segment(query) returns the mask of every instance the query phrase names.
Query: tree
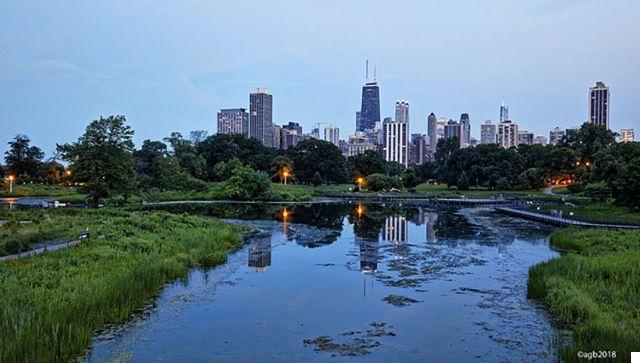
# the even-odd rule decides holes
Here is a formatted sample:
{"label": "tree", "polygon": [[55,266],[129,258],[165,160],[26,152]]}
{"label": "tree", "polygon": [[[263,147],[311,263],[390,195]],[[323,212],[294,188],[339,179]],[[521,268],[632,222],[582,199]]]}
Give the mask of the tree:
{"label": "tree", "polygon": [[[210,172],[216,164],[222,161],[228,161],[236,157],[242,164],[250,166],[254,169],[269,172],[274,159],[278,154],[278,150],[265,147],[260,141],[254,138],[248,138],[242,135],[236,134],[217,134],[208,137],[197,145],[197,153],[204,158],[206,165],[206,169]],[[210,175],[208,179],[214,179]]]}
{"label": "tree", "polygon": [[285,178],[283,174],[285,170],[290,174],[287,177],[290,182],[293,177],[293,171],[294,173],[293,165],[293,161],[289,158],[285,156],[277,156],[272,162],[270,170],[271,180],[279,182]]}
{"label": "tree", "polygon": [[8,142],[9,150],[5,152],[5,161],[8,174],[14,175],[24,181],[33,181],[37,179],[39,175],[44,154],[41,149],[35,146],[30,146],[30,138],[25,135],[16,135],[12,141]]}
{"label": "tree", "polygon": [[386,162],[385,170],[386,168],[386,173],[391,176],[401,176],[405,169],[405,165],[402,164],[398,162],[392,161],[391,161]]}
{"label": "tree", "polygon": [[432,161],[427,161],[415,167],[416,175],[419,181],[423,182],[427,180],[436,178],[436,163]]}
{"label": "tree", "polygon": [[224,181],[219,183],[214,186],[214,192],[219,193],[218,197],[239,200],[249,200],[262,199],[266,198],[271,188],[271,182],[268,176],[265,172],[255,171],[251,167],[240,164],[234,162],[235,167],[231,171],[231,176]]}
{"label": "tree", "polygon": [[122,194],[126,198],[134,189],[135,174],[133,158],[134,146],[132,140],[134,132],[126,123],[125,116],[111,116],[92,121],[86,129],[84,134],[74,143],[56,146],[65,161],[72,163],[75,179],[84,183],[84,190],[91,198],[93,206],[97,206],[102,199],[118,194]]}
{"label": "tree", "polygon": [[505,177],[500,177],[497,181],[496,185],[496,189],[499,190],[508,190],[510,189],[510,185],[508,179]]}
{"label": "tree", "polygon": [[414,168],[410,167],[405,170],[402,177],[402,182],[405,187],[409,189],[413,189],[414,188],[419,184],[419,180],[416,174],[416,172]]}
{"label": "tree", "polygon": [[366,183],[368,189],[374,191],[382,191],[389,190],[392,188],[397,188],[397,189],[401,188],[401,184],[399,178],[391,176],[385,174],[375,173],[377,174],[372,174],[367,177],[367,185]]}
{"label": "tree", "polygon": [[600,203],[606,202],[611,196],[611,190],[607,183],[603,182],[596,182],[598,183],[593,183],[586,185],[584,192],[585,196],[589,197],[593,202]]}
{"label": "tree", "polygon": [[321,182],[323,181],[320,173],[316,171],[314,174],[313,178],[311,182],[312,185],[317,186],[323,183]]}
{"label": "tree", "polygon": [[365,152],[349,158],[353,160],[353,164],[352,166],[353,170],[352,174],[357,174],[364,177],[376,173],[385,173],[386,171],[385,160],[381,157],[379,153],[373,150],[367,150]]}
{"label": "tree", "polygon": [[466,172],[463,171],[458,179],[457,184],[457,188],[460,190],[469,190],[469,179],[466,173]]}
{"label": "tree", "polygon": [[[170,137],[165,138],[164,141],[169,143],[172,148],[172,155],[178,158],[181,166],[194,177],[202,179],[206,178],[207,174],[207,163],[204,157],[199,154],[193,141],[184,139],[181,133],[177,132],[173,132]],[[196,140],[203,136],[200,131],[195,131],[196,135],[192,135]]]}
{"label": "tree", "polygon": [[326,141],[314,139],[309,139],[301,142],[287,150],[287,155],[293,162],[296,168],[295,172],[298,180],[303,183],[311,183],[314,176],[315,172],[320,172],[324,183],[343,183],[349,181],[349,177],[346,162],[339,148],[332,143]]}

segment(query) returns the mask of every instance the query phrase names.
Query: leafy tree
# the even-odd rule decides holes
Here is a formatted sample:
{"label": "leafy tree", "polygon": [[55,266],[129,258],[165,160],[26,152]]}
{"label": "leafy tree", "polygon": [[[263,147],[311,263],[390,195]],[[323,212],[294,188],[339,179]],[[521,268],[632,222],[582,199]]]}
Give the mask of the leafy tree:
{"label": "leafy tree", "polygon": [[298,180],[303,183],[311,183],[314,176],[315,172],[319,172],[323,179],[323,183],[343,183],[349,181],[347,166],[344,158],[338,147],[331,143],[326,141],[314,139],[309,139],[301,142],[287,150],[287,155],[293,162],[296,168],[295,173]]}
{"label": "leafy tree", "polygon": [[44,154],[41,149],[35,146],[30,146],[31,139],[25,135],[16,135],[12,141],[8,142],[9,150],[5,152],[5,161],[8,174],[12,174],[24,181],[34,181],[38,178],[41,168],[42,161]]}
{"label": "leafy tree", "polygon": [[[242,135],[234,134],[217,134],[208,137],[197,145],[198,154],[204,158],[207,170],[211,171],[215,165],[222,161],[228,161],[236,157],[242,164],[250,166],[254,169],[269,172],[274,158],[278,155],[278,151],[264,146],[261,142],[254,138],[248,138]],[[209,177],[210,181],[215,177]]]}
{"label": "leafy tree", "polygon": [[500,177],[497,181],[496,185],[496,189],[499,190],[508,190],[510,189],[510,185],[508,179],[505,177]]}
{"label": "leafy tree", "polygon": [[416,174],[416,172],[414,168],[410,167],[405,170],[402,177],[402,182],[405,187],[409,189],[413,189],[414,188],[419,184],[419,180]]}
{"label": "leafy tree", "polygon": [[251,167],[240,164],[239,165],[234,163],[235,167],[231,172],[232,175],[224,181],[215,185],[214,191],[224,198],[239,200],[246,200],[265,199],[269,194],[271,186],[271,181],[266,173],[253,170]]}
{"label": "leafy tree", "polygon": [[195,178],[188,173],[182,168],[178,159],[174,156],[169,157],[163,156],[159,156],[154,159],[151,168],[152,186],[160,189],[167,190],[198,191],[203,191],[207,189],[207,183],[201,180]]}
{"label": "leafy tree", "polygon": [[431,179],[436,179],[436,169],[437,167],[435,161],[427,161],[415,167],[416,175],[421,182]]}
{"label": "leafy tree", "polygon": [[243,165],[238,158],[234,158],[226,162],[222,161],[215,165],[212,171],[211,176],[214,181],[221,182],[226,181],[234,175],[235,171],[239,169]]}
{"label": "leafy tree", "polygon": [[293,177],[294,169],[293,165],[293,161],[289,158],[285,156],[277,156],[272,162],[270,170],[271,180],[279,182],[283,176],[283,170],[288,170],[289,174],[288,181],[294,178]]}
{"label": "leafy tree", "polygon": [[140,174],[149,174],[151,173],[150,169],[153,162],[157,157],[164,157],[168,156],[167,145],[160,141],[152,141],[148,139],[143,141],[143,144],[140,150],[136,150],[134,154],[135,166],[136,172]]}
{"label": "leafy tree", "polygon": [[606,182],[596,182],[598,183],[593,183],[586,185],[584,192],[585,196],[589,197],[593,201],[598,203],[602,203],[607,201],[611,196],[611,189]]}
{"label": "leafy tree", "polygon": [[393,176],[401,176],[405,169],[404,165],[398,162],[392,161],[387,161],[385,167],[386,171],[388,175]]}
{"label": "leafy tree", "polygon": [[133,158],[134,146],[132,140],[134,132],[126,123],[125,116],[111,116],[92,121],[86,129],[84,134],[74,143],[56,146],[65,161],[72,163],[72,167],[75,172],[74,179],[85,183],[84,190],[91,198],[93,206],[97,206],[102,199],[117,194],[121,194],[126,198],[134,189],[135,174]]}
{"label": "leafy tree", "polygon": [[386,169],[385,160],[381,157],[379,153],[373,150],[368,150],[363,153],[350,157],[353,161],[352,170],[353,168],[353,174],[357,174],[363,177],[376,173],[386,173]]}
{"label": "leafy tree", "polygon": [[65,170],[64,165],[59,163],[52,159],[51,161],[41,164],[41,171],[39,172],[40,176],[40,181],[41,181],[47,184],[54,184],[59,183],[62,179],[64,175]]}
{"label": "leafy tree", "polygon": [[[183,138],[182,134],[178,132],[173,132],[170,137],[165,138],[164,141],[170,143],[172,150],[172,155],[178,158],[181,166],[194,177],[204,179],[207,175],[207,163],[204,157],[199,154],[193,141]],[[192,137],[197,139],[202,136],[199,131],[195,131],[196,135]]]}
{"label": "leafy tree", "polygon": [[469,179],[466,173],[466,172],[463,171],[460,175],[460,176],[457,182],[457,188],[460,190],[469,190]]}
{"label": "leafy tree", "polygon": [[516,183],[516,188],[519,190],[526,190],[531,189],[531,187],[529,183],[529,179],[527,177],[526,172],[522,172],[517,178]]}
{"label": "leafy tree", "polygon": [[314,174],[313,178],[311,182],[312,185],[317,186],[323,183],[321,182],[323,181],[320,173],[316,171]]}
{"label": "leafy tree", "polygon": [[194,130],[196,131],[191,131],[190,134],[189,138],[193,145],[197,147],[197,145],[206,139],[208,135],[208,131],[204,130]]}
{"label": "leafy tree", "polygon": [[401,189],[401,184],[399,178],[391,176],[385,174],[375,173],[377,174],[372,174],[367,177],[367,189],[374,191],[384,191],[389,190],[393,188]]}

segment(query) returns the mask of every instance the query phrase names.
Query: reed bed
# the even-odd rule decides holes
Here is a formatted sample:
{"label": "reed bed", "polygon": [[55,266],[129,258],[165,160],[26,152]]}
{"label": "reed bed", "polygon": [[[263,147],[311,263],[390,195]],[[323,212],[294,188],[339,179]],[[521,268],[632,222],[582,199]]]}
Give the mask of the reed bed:
{"label": "reed bed", "polygon": [[0,362],[36,362],[67,361],[79,356],[90,345],[93,334],[107,324],[126,321],[146,300],[154,296],[167,281],[185,276],[189,268],[199,266],[208,267],[226,262],[227,252],[240,246],[239,228],[209,217],[178,215],[160,211],[146,212],[130,212],[119,210],[75,210],[55,211],[52,220],[72,224],[72,229],[83,230],[88,229],[93,237],[78,247],[59,251],[0,265]]}
{"label": "reed bed", "polygon": [[532,267],[529,273],[528,292],[529,296],[544,301],[548,306],[550,312],[561,326],[566,327],[573,331],[573,342],[563,350],[563,360],[568,361],[578,361],[577,353],[581,351],[585,352],[616,351],[616,361],[629,361],[631,352],[640,350],[640,231],[616,231],[569,228],[555,232],[551,237],[551,244],[565,252],[562,257]]}

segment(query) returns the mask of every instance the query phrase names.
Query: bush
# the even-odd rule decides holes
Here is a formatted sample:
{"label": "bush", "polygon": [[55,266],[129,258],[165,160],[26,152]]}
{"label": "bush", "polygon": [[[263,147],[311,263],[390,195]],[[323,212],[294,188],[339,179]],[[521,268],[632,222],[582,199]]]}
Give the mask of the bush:
{"label": "bush", "polygon": [[372,174],[367,177],[367,189],[374,191],[385,191],[394,188],[401,189],[401,184],[399,178],[390,176],[383,174]]}
{"label": "bush", "polygon": [[499,190],[509,190],[510,188],[510,184],[507,178],[505,177],[500,177],[497,181],[496,185],[496,189]]}
{"label": "bush", "polygon": [[469,190],[469,179],[466,173],[466,172],[463,171],[460,175],[457,182],[457,188],[460,190]]}
{"label": "bush", "polygon": [[611,196],[611,190],[606,182],[598,182],[589,184],[585,187],[584,194],[592,200],[593,202],[600,203],[606,202]]}

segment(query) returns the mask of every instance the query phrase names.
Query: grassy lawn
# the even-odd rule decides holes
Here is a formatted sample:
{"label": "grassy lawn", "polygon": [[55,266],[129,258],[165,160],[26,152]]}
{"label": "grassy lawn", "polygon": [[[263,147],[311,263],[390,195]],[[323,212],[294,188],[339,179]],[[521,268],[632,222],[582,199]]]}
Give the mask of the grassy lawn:
{"label": "grassy lawn", "polygon": [[563,217],[588,222],[609,224],[640,225],[640,213],[634,211],[626,207],[618,206],[608,203],[599,204],[590,202],[583,201],[575,207],[571,206],[557,204],[553,204],[529,207],[529,209],[539,213],[545,213],[550,214],[554,211],[563,211]]}
{"label": "grassy lawn", "polygon": [[46,211],[53,222],[61,224],[74,231],[89,229],[92,238],[78,247],[0,264],[0,348],[0,362],[42,362],[67,361],[80,354],[89,346],[93,333],[107,324],[126,321],[132,312],[157,293],[160,287],[169,280],[185,276],[189,267],[210,266],[226,262],[227,252],[241,246],[238,228],[209,217],[178,215],[158,211],[150,212],[129,212],[111,209],[90,210],[67,209]]}
{"label": "grassy lawn", "polygon": [[79,194],[78,190],[74,187],[56,186],[41,184],[20,184],[14,185],[14,189],[13,193],[9,193],[8,188],[0,190],[0,197],[33,197],[56,196],[70,196]]}
{"label": "grassy lawn", "polygon": [[564,351],[563,358],[567,361],[577,361],[577,351],[587,352],[604,350],[617,352],[618,361],[628,362],[630,358],[629,352],[640,350],[640,231],[616,231],[568,228],[555,232],[551,237],[551,243],[556,247],[568,252],[561,257],[532,267],[529,273],[528,292],[529,296],[541,300],[547,304],[550,312],[561,325],[571,329],[574,333],[573,343]]}
{"label": "grassy lawn", "polygon": [[12,254],[24,251],[31,249],[31,244],[37,242],[45,242],[52,239],[63,238],[72,238],[77,237],[80,231],[74,228],[72,219],[59,219],[53,220],[49,214],[39,209],[8,211],[5,207],[0,210],[0,219],[7,222],[0,226],[0,256]]}

